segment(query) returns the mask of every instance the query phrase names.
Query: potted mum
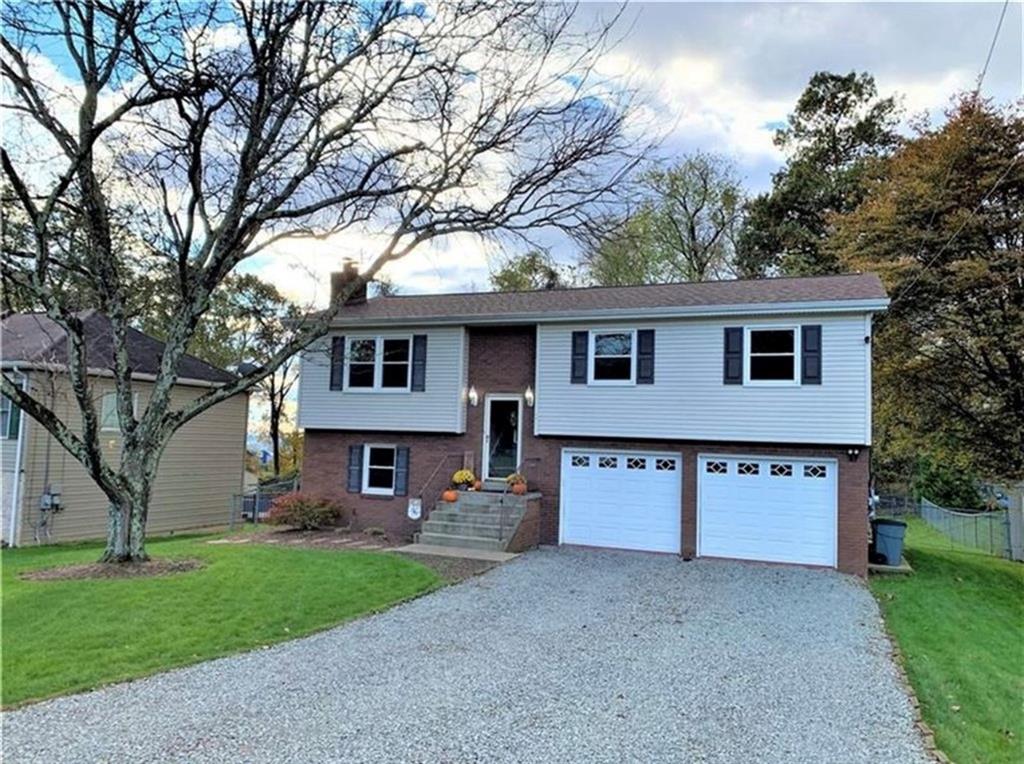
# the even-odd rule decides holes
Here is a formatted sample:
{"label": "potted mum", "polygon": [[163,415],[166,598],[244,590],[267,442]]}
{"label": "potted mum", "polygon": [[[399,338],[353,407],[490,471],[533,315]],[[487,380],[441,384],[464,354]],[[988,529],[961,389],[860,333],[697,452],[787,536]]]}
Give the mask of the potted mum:
{"label": "potted mum", "polygon": [[476,479],[472,471],[468,469],[460,469],[454,473],[451,480],[453,487],[459,490],[469,490],[474,484]]}
{"label": "potted mum", "polygon": [[514,473],[505,478],[507,484],[514,495],[524,495],[527,491],[527,481],[524,475],[520,473]]}

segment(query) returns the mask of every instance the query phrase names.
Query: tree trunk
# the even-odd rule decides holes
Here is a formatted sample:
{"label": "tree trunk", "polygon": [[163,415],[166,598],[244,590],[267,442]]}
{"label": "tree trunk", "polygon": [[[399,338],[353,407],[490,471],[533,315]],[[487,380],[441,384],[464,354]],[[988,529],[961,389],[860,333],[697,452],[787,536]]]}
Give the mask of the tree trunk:
{"label": "tree trunk", "polygon": [[272,404],[271,407],[269,427],[272,446],[273,465],[274,477],[280,476],[280,424],[281,410]]}
{"label": "tree trunk", "polygon": [[117,494],[111,502],[108,512],[108,530],[107,545],[99,561],[110,563],[135,563],[148,561],[149,557],[145,547],[145,535],[151,491],[151,480],[149,476],[153,470],[146,465],[123,467],[122,473],[131,489]]}

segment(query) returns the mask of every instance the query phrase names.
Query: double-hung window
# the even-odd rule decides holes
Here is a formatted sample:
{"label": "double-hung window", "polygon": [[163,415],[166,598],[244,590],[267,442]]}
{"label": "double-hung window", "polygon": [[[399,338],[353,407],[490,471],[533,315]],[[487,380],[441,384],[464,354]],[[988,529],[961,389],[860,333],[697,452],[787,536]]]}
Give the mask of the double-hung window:
{"label": "double-hung window", "polygon": [[388,495],[394,495],[395,487],[396,448],[392,446],[368,444],[364,448],[362,492],[367,494]]}
{"label": "double-hung window", "polygon": [[20,427],[20,411],[13,403],[10,399],[0,394],[0,439],[17,439]]}
{"label": "double-hung window", "polygon": [[[103,431],[120,431],[120,422],[117,407],[117,395],[114,391],[103,394],[101,401],[100,428]],[[133,416],[138,417],[138,393],[133,393],[132,403],[133,405]]]}
{"label": "double-hung window", "polygon": [[636,380],[636,333],[632,330],[610,330],[608,331],[591,331],[590,336],[590,383],[595,384],[632,384]]}
{"label": "double-hung window", "polygon": [[347,354],[347,369],[345,379],[345,388],[351,390],[406,391],[410,390],[411,356],[411,340],[408,336],[399,338],[376,336],[378,337],[356,337],[348,339]]}
{"label": "double-hung window", "polygon": [[748,327],[745,345],[747,349],[745,363],[746,382],[754,384],[798,384],[799,333],[795,327]]}

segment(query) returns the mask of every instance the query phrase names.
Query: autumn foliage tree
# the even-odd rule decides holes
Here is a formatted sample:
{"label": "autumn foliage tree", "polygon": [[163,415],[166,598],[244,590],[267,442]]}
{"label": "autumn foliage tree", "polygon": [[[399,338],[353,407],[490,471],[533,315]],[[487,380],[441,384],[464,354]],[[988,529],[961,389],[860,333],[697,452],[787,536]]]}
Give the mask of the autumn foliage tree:
{"label": "autumn foliage tree", "polygon": [[942,126],[918,125],[915,136],[881,166],[869,184],[865,200],[855,210],[834,219],[835,233],[827,247],[846,268],[880,273],[893,300],[889,311],[879,319],[875,351],[876,422],[879,452],[891,465],[925,451],[947,456],[947,463],[965,465],[982,475],[1002,479],[1024,479],[1024,150],[1024,116],[1021,102],[1001,109],[975,95],[964,95],[951,104]]}

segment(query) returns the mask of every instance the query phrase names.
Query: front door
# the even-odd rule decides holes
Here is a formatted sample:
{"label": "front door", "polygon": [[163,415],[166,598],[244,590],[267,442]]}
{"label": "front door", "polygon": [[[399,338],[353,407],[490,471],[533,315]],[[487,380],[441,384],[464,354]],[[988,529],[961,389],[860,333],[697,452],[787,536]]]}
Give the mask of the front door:
{"label": "front door", "polygon": [[483,451],[483,479],[502,479],[515,472],[520,462],[520,418],[520,399],[515,396],[488,396],[486,400]]}

